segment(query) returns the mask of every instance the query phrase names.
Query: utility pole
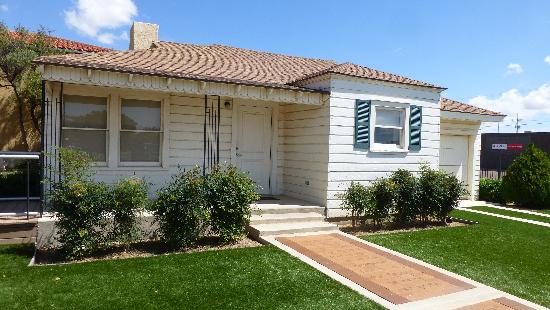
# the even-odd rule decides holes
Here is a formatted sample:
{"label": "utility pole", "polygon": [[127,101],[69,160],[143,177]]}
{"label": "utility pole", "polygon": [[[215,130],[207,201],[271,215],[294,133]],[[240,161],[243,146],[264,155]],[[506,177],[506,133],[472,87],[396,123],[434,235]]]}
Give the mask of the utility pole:
{"label": "utility pole", "polygon": [[516,129],[516,133],[520,132],[519,131],[520,126],[521,127],[519,123],[520,120],[519,117],[518,113],[516,113],[516,123],[515,127]]}

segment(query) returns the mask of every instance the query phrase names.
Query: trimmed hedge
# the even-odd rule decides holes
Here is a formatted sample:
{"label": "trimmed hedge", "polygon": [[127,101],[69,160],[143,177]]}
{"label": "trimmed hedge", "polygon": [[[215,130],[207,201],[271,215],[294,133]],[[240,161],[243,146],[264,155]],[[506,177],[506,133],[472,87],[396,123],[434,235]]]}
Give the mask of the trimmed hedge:
{"label": "trimmed hedge", "polygon": [[502,180],[500,180],[481,178],[479,184],[479,200],[498,203],[505,203],[505,200],[503,196],[502,187]]}

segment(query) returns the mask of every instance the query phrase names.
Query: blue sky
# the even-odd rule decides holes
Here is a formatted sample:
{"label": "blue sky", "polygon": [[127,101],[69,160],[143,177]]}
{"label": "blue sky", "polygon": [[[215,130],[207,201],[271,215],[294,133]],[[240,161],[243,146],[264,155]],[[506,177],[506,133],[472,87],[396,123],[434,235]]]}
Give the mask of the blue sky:
{"label": "blue sky", "polygon": [[[41,24],[58,36],[119,49],[127,49],[129,28],[132,20],[159,23],[161,40],[194,43],[218,43],[259,50],[334,60],[344,62],[348,61],[434,83],[448,88],[444,96],[506,113],[515,116],[518,112],[525,125],[520,130],[550,131],[550,33],[550,1],[543,0],[434,1],[266,1],[174,1],[108,0],[40,1],[0,0],[0,18],[9,26],[23,25],[33,30]],[[511,121],[507,120],[501,127],[501,131],[512,131]]]}

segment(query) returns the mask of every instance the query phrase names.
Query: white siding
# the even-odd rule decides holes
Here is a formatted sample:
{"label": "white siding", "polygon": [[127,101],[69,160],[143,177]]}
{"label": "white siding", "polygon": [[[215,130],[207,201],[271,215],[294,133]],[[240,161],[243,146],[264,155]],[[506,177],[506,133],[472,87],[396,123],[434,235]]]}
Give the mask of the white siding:
{"label": "white siding", "polygon": [[[327,195],[327,216],[332,217],[346,215],[341,209],[341,201],[337,199],[337,195],[347,189],[350,183],[354,181],[366,184],[380,177],[384,177],[399,168],[417,171],[422,163],[426,163],[434,168],[438,168],[439,158],[440,111],[438,92],[417,87],[407,87],[393,84],[333,75],[331,82],[330,121]],[[422,148],[419,152],[391,153],[381,153],[355,149],[353,144],[354,136],[354,108],[356,99],[383,101],[422,106]]]}
{"label": "white siding", "polygon": [[328,146],[328,106],[284,105],[279,107],[279,126],[278,153],[279,161],[278,165],[281,175],[279,185],[281,192],[289,196],[309,201],[325,207],[326,201]]}

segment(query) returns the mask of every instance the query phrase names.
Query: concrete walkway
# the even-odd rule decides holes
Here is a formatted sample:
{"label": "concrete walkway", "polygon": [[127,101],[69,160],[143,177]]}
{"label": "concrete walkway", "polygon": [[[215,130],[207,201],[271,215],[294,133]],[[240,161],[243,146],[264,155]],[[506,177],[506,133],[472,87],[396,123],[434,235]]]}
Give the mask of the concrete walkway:
{"label": "concrete walkway", "polygon": [[463,201],[457,209],[458,210],[475,213],[501,218],[509,220],[547,227],[550,227],[550,223],[526,219],[505,215],[483,211],[471,209],[472,207],[481,206],[503,210],[511,211],[515,212],[522,213],[544,217],[550,217],[550,215],[542,213],[534,212],[526,210],[519,210],[517,209],[504,207],[497,205],[480,201]]}
{"label": "concrete walkway", "polygon": [[261,237],[262,241],[272,244],[359,293],[389,309],[515,309],[548,309],[543,307],[437,267],[380,246],[341,232],[328,231],[330,232],[314,232]]}

